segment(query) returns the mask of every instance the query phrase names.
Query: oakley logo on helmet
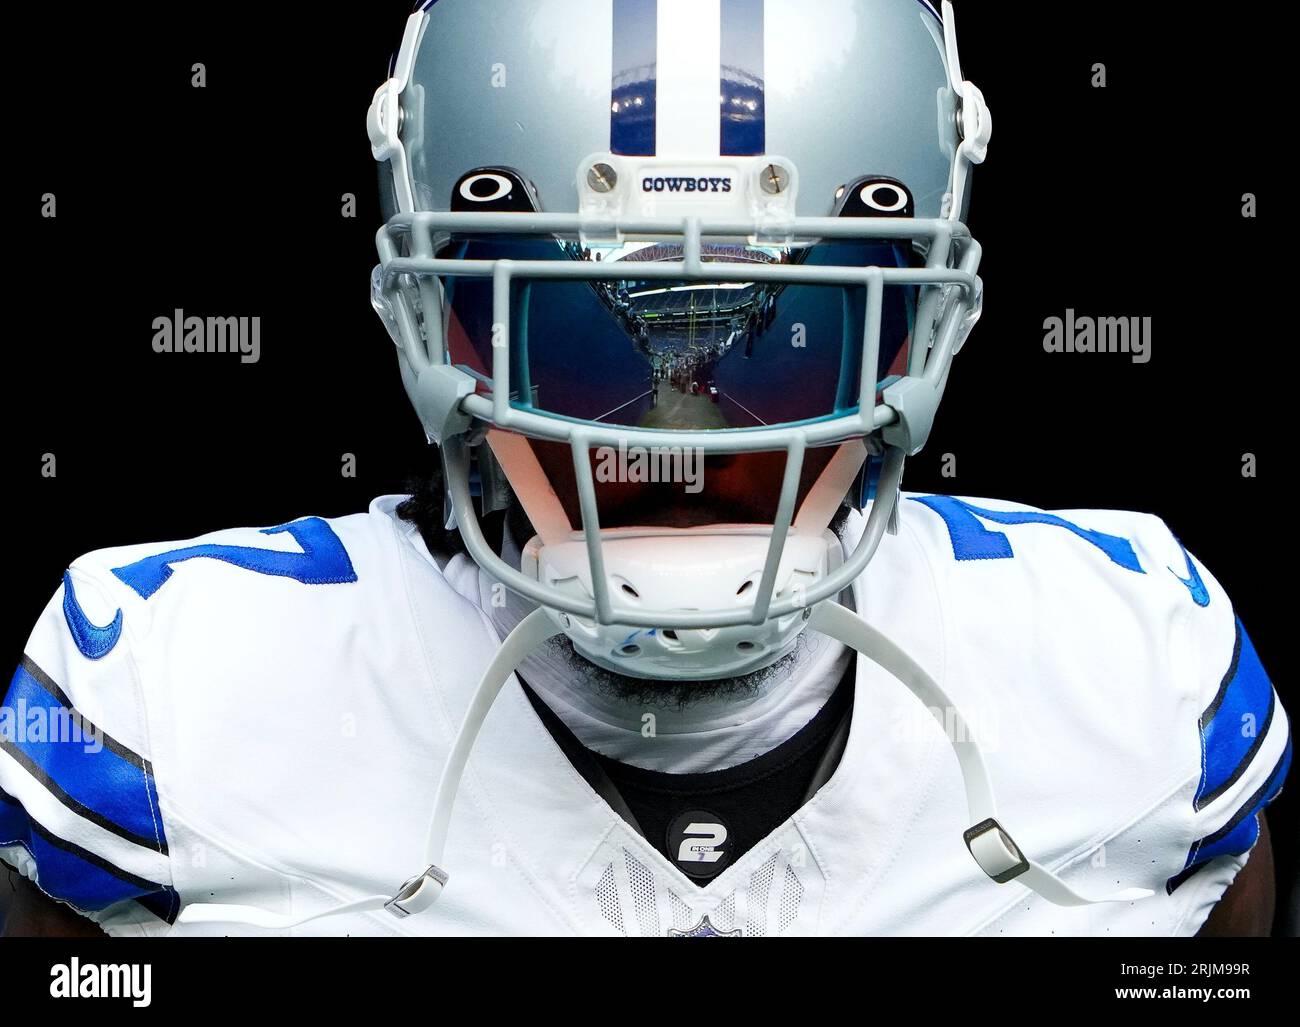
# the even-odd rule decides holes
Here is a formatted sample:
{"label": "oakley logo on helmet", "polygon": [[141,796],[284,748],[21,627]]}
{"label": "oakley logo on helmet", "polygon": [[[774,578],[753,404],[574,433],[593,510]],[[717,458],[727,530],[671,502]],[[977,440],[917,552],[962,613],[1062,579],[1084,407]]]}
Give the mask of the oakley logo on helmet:
{"label": "oakley logo on helmet", "polygon": [[915,205],[911,192],[905,184],[896,179],[879,176],[871,176],[860,179],[848,186],[842,187],[837,196],[840,203],[839,215],[849,217],[915,217]]}
{"label": "oakley logo on helmet", "polygon": [[504,176],[490,173],[482,173],[471,177],[462,182],[459,191],[462,198],[473,203],[490,203],[509,196],[516,184]]}
{"label": "oakley logo on helmet", "polygon": [[869,208],[885,213],[894,213],[905,210],[909,202],[906,192],[891,183],[873,183],[863,187],[859,194],[860,199]]}
{"label": "oakley logo on helmet", "polygon": [[451,202],[451,210],[455,212],[507,212],[530,213],[540,209],[533,190],[518,172],[509,168],[479,168],[463,176],[454,187]]}

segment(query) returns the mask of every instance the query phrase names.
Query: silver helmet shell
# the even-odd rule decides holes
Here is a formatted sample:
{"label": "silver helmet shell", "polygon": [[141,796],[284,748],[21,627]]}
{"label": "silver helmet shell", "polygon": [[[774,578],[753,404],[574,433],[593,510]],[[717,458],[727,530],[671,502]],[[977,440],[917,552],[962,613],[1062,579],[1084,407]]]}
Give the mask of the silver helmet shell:
{"label": "silver helmet shell", "polygon": [[[373,298],[398,347],[404,383],[430,440],[441,445],[455,515],[470,553],[490,574],[553,613],[585,656],[622,674],[703,679],[758,669],[789,651],[813,606],[838,593],[865,568],[895,505],[904,459],[924,446],[956,354],[980,315],[979,247],[963,224],[971,166],[984,160],[992,121],[980,91],[961,78],[950,4],[943,17],[918,0],[459,0],[439,0],[412,14],[391,78],[375,94],[367,125],[394,209],[380,234]],[[624,326],[645,315],[637,296],[727,290],[768,312],[783,289],[858,290],[864,297],[849,390],[828,410],[684,428],[541,406],[517,352],[522,321],[533,326],[548,313],[519,303],[522,283],[588,283]],[[602,526],[590,458],[596,450],[633,446],[653,451],[694,449],[708,457],[785,453],[786,470],[771,523],[718,524],[683,532]],[[520,568],[507,564],[483,540],[470,487],[471,464],[486,444],[538,531]],[[872,453],[884,462],[867,532],[847,557],[826,530]],[[479,282],[483,341],[476,368],[455,351],[465,329],[448,296],[463,281]],[[571,450],[577,501],[566,508],[530,447],[519,440],[555,443]],[[907,353],[887,375],[888,297],[912,289]],[[563,246],[568,259],[534,260],[510,247],[453,245],[466,239],[543,239]],[[800,479],[811,450],[839,447],[811,487]],[[654,388],[679,373],[680,354],[655,355]],[[903,239],[910,261],[877,261],[874,253]],[[699,571],[714,551],[727,580]],[[565,372],[581,379],[585,363],[569,355]],[[631,534],[655,552],[655,575]],[[630,266],[640,286],[663,284],[628,294]],[[653,318],[677,313],[658,299]]]}

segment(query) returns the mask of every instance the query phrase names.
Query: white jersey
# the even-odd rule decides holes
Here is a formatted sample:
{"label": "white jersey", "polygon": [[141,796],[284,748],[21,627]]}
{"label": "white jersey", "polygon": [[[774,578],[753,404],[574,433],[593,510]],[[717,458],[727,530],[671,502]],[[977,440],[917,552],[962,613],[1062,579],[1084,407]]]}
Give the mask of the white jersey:
{"label": "white jersey", "polygon": [[[516,683],[508,683],[476,743],[452,819],[445,863],[452,879],[433,909],[401,921],[382,911],[318,920],[297,933],[407,935],[1193,934],[1242,865],[1257,835],[1256,815],[1281,787],[1291,752],[1287,719],[1222,589],[1155,517],[1111,512],[1042,513],[1014,504],[905,496],[898,535],[887,537],[853,595],[858,610],[934,675],[981,736],[1002,819],[1024,851],[1086,894],[1149,887],[1153,898],[1068,909],[1051,905],[1017,883],[993,884],[963,847],[966,813],[960,774],[944,732],[899,683],[860,658],[849,739],[836,773],[795,815],[701,888],[631,828],[575,771]],[[482,604],[454,587],[388,498],[360,516],[218,533],[193,542],[114,549],[77,560],[38,624],[0,710],[0,857],[116,935],[264,933],[234,924],[177,924],[176,911],[189,902],[248,905],[303,917],[368,894],[390,894],[423,868],[423,846],[437,778],[458,724],[500,638]]]}

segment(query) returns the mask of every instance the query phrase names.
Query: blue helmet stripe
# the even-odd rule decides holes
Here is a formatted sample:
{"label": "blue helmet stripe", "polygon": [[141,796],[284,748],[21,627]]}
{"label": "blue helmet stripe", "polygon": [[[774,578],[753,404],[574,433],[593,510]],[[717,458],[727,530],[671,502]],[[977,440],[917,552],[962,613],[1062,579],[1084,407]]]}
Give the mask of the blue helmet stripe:
{"label": "blue helmet stripe", "polygon": [[611,152],[618,155],[635,156],[652,156],[656,155],[657,120],[658,0],[613,0],[613,54],[611,94]]}
{"label": "blue helmet stripe", "polygon": [[766,153],[766,122],[764,45],[765,41],[765,0],[721,0],[721,156],[753,156]]}

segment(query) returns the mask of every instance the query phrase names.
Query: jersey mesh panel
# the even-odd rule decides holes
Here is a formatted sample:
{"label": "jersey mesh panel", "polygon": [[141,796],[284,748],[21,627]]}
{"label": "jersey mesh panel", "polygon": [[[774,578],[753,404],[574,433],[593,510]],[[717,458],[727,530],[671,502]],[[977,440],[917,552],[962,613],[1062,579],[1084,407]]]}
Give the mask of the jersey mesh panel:
{"label": "jersey mesh panel", "polygon": [[695,925],[690,907],[674,892],[668,891],[672,913],[674,928],[678,930],[686,930]]}
{"label": "jersey mesh panel", "polygon": [[774,878],[777,859],[777,855],[773,854],[769,860],[752,876],[749,891],[748,914],[745,933],[751,937],[766,937],[768,926],[767,905]]}
{"label": "jersey mesh panel", "polygon": [[736,895],[733,891],[719,906],[717,912],[717,924],[720,930],[730,931],[736,929]]}
{"label": "jersey mesh panel", "polygon": [[617,884],[615,879],[613,863],[607,866],[598,883],[596,890],[596,895],[601,913],[610,924],[622,934],[627,935],[619,902]]}
{"label": "jersey mesh panel", "polygon": [[784,873],[779,912],[779,924],[778,933],[784,934],[799,914],[799,909],[805,889],[791,866],[787,865]]}
{"label": "jersey mesh panel", "polygon": [[652,873],[624,849],[624,851],[635,910],[641,935],[648,937],[658,936],[660,932],[660,922]]}

